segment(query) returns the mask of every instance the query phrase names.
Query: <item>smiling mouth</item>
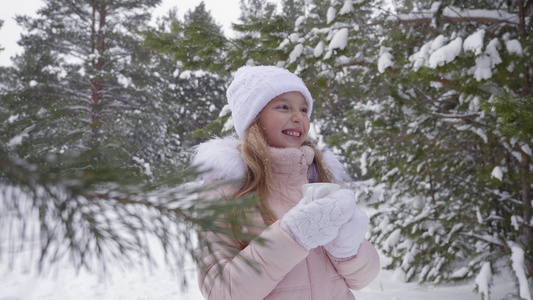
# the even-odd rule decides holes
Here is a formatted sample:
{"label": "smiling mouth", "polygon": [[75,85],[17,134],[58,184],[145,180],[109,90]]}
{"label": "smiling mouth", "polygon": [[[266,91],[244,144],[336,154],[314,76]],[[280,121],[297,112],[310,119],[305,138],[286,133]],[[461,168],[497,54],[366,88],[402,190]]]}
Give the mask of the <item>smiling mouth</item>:
{"label": "smiling mouth", "polygon": [[301,132],[297,131],[287,130],[282,132],[286,135],[297,137],[300,137],[301,136]]}

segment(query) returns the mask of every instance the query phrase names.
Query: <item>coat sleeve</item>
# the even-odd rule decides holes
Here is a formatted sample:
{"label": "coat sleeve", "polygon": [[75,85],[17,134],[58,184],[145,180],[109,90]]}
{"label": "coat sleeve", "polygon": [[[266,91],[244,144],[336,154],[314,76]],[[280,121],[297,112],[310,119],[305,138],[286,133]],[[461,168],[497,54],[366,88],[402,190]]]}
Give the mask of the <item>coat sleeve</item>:
{"label": "coat sleeve", "polygon": [[232,239],[226,235],[216,234],[212,232],[200,232],[206,244],[197,248],[197,255],[202,260],[198,264],[198,283],[204,298],[211,300],[219,300],[262,299],[267,296],[293,267],[306,258],[309,253],[282,230],[277,221],[263,231],[259,236],[265,243],[260,243],[255,239],[241,251]]}
{"label": "coat sleeve", "polygon": [[358,290],[362,289],[372,282],[378,275],[380,268],[379,256],[373,245],[365,239],[361,244],[357,255],[351,259],[343,260],[339,260],[328,254],[337,271],[344,279],[349,288],[354,290]]}

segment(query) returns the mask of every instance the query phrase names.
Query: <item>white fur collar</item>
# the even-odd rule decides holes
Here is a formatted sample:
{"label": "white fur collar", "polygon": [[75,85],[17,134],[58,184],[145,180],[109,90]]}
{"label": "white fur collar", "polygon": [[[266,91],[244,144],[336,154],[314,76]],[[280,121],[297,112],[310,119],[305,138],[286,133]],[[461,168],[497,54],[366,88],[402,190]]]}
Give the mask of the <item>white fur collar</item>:
{"label": "white fur collar", "polygon": [[238,148],[241,143],[241,141],[230,136],[229,137],[221,138],[216,137],[199,145],[194,148],[195,154],[192,161],[192,166],[198,169],[197,171],[201,172],[200,179],[212,181],[219,180],[236,180],[244,177],[245,175],[246,165]]}
{"label": "white fur collar", "polygon": [[[192,166],[202,173],[199,179],[208,181],[223,180],[237,180],[245,176],[246,165],[238,148],[242,141],[232,136],[228,136],[223,138],[216,137],[195,147],[194,150],[195,154],[192,161]],[[350,179],[344,167],[337,156],[328,149],[322,151],[325,164],[332,173],[338,182],[346,182]]]}

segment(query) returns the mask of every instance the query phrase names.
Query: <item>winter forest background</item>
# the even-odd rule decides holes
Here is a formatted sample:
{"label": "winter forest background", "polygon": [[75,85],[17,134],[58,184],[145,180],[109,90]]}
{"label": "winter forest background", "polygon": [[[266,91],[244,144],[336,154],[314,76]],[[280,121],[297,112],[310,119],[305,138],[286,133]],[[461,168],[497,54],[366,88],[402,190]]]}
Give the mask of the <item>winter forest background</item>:
{"label": "winter forest background", "polygon": [[202,3],[180,19],[174,10],[150,26],[151,11],[161,0],[46,0],[37,17],[17,16],[23,34],[20,43],[24,51],[12,59],[12,65],[0,69],[0,263],[17,269],[20,256],[31,255],[37,263],[24,265],[45,272],[64,259],[78,269],[102,272],[109,264],[150,265],[160,250],[168,267],[184,282],[183,271],[194,258],[195,229],[223,230],[212,221],[236,205],[250,205],[250,200],[202,204],[194,196],[198,190],[195,171],[187,166],[194,146],[212,136],[228,134],[232,127],[224,93],[233,73],[239,66],[273,64],[293,70],[306,81],[315,99],[312,137],[345,157],[344,163],[353,176],[360,202],[372,211],[372,225],[368,236],[384,256],[383,269],[395,270],[406,281],[439,285],[472,282],[481,299],[489,299],[496,274],[510,274],[514,284],[505,299],[531,299],[533,282],[532,156],[533,140],[533,1],[527,0],[440,1],[412,0],[282,0],[280,8],[261,0],[241,0],[241,17],[234,23],[232,36],[224,34]]}

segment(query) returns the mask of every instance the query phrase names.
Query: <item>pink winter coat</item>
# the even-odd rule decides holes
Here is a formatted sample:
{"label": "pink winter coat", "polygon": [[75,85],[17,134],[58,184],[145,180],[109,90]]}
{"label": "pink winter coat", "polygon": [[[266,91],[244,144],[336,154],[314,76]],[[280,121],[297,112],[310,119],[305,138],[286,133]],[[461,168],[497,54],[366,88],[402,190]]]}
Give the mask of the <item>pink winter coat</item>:
{"label": "pink winter coat", "polygon": [[[204,269],[198,272],[199,288],[206,299],[218,300],[287,299],[324,300],[339,299],[356,299],[350,289],[359,290],[366,286],[377,276],[380,267],[378,255],[372,244],[364,239],[355,258],[342,260],[334,259],[322,246],[307,252],[279,227],[279,220],[267,228],[258,212],[252,219],[265,230],[257,229],[255,233],[267,241],[263,246],[254,241],[241,251],[231,238],[208,232],[202,233],[214,249],[212,256],[206,249],[198,249],[198,253],[203,259]],[[302,198],[302,185],[308,182],[308,168],[312,163],[314,154],[311,148],[305,146],[298,148],[272,149],[273,175],[276,190],[282,193],[285,197],[275,194],[268,196],[269,204],[279,219]],[[206,182],[223,179],[225,170],[217,172],[218,166],[212,165],[205,169],[216,169],[205,177]],[[222,188],[203,196],[218,199],[231,194],[232,189]],[[235,141],[226,140],[209,141],[216,149],[224,151],[224,145],[234,147]],[[198,165],[209,164],[201,157],[213,157],[199,149],[193,163]],[[233,152],[224,163],[237,163],[238,167],[243,166]],[[258,271],[254,270],[243,257],[255,262]],[[217,266],[217,260],[223,267],[222,273]]]}

